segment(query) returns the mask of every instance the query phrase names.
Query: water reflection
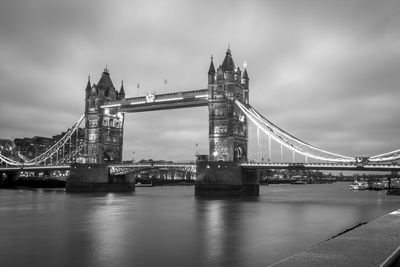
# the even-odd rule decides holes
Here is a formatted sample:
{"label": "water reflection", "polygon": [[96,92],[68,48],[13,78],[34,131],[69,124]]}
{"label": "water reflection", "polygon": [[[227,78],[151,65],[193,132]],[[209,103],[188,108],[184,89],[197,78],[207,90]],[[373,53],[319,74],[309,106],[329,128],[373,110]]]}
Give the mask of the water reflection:
{"label": "water reflection", "polygon": [[198,235],[202,239],[200,244],[203,256],[202,261],[198,266],[243,266],[240,258],[241,254],[237,243],[244,239],[241,236],[241,216],[242,200],[233,200],[229,201],[225,200],[212,200],[196,199],[196,216],[197,226],[200,231]]}

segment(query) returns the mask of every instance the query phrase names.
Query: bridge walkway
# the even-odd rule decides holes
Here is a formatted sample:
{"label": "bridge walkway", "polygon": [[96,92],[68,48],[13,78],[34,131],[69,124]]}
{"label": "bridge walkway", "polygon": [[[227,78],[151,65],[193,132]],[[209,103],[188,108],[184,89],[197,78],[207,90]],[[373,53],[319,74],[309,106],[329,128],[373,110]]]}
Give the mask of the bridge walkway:
{"label": "bridge walkway", "polygon": [[348,267],[361,266],[366,267],[371,266],[382,266],[386,267],[393,266],[400,266],[400,209],[383,216],[368,223],[322,243],[274,264],[270,265],[275,267],[296,266],[312,267],[313,266],[333,266]]}

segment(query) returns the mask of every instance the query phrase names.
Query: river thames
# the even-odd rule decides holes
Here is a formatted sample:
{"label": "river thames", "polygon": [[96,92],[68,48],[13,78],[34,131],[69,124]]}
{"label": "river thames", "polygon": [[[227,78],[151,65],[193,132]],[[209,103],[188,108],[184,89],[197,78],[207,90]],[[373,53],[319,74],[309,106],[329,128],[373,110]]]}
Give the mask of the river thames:
{"label": "river thames", "polygon": [[215,199],[194,198],[194,186],[170,186],[146,188],[137,188],[136,192],[127,194],[67,194],[61,189],[48,190],[42,189],[0,189],[0,250],[1,266],[266,266],[308,248],[360,223],[368,222],[400,207],[400,198],[396,196],[387,196],[384,191],[348,191],[349,183],[335,183],[314,185],[280,185],[260,186],[260,196],[251,198]]}

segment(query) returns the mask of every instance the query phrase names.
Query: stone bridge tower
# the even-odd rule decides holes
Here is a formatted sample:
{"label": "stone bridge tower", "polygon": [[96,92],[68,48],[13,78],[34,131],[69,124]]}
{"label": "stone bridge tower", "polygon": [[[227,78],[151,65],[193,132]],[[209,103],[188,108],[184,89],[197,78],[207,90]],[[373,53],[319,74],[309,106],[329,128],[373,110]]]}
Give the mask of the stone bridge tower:
{"label": "stone bridge tower", "polygon": [[247,161],[247,156],[248,148],[247,144],[248,138],[248,128],[247,119],[235,103],[235,99],[246,105],[249,103],[249,81],[246,68],[243,73],[238,66],[236,69],[232,56],[231,50],[228,48],[222,64],[215,72],[212,56],[208,74],[209,106],[209,161],[241,162]]}
{"label": "stone bridge tower", "polygon": [[245,105],[249,105],[249,80],[246,67],[242,73],[238,66],[236,69],[232,56],[231,50],[228,48],[222,64],[215,70],[212,57],[208,74],[208,88],[209,94],[208,98],[209,116],[209,153],[208,158],[199,155],[196,165],[196,173],[195,196],[255,196],[259,194],[259,182],[256,170],[243,169],[240,164],[247,161],[248,153],[248,125],[246,116],[234,102],[237,100]]}
{"label": "stone bridge tower", "polygon": [[98,164],[107,163],[122,163],[122,158],[123,132],[124,114],[119,112],[117,108],[101,108],[101,107],[105,101],[112,101],[126,98],[123,85],[122,83],[119,93],[115,88],[111,80],[107,67],[103,72],[100,79],[97,84],[91,85],[89,80],[86,88],[85,105],[85,116],[86,120],[85,125],[85,138],[84,159],[84,163],[94,163]]}

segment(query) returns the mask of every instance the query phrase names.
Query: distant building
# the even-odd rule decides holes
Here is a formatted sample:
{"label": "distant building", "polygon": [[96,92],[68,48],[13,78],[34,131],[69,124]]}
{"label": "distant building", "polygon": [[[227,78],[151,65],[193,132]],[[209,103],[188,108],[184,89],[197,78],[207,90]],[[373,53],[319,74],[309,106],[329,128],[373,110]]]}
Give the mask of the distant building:
{"label": "distant building", "polygon": [[0,153],[5,156],[11,156],[15,154],[16,148],[16,147],[13,141],[9,139],[0,139]]}
{"label": "distant building", "polygon": [[[19,161],[18,160],[17,154],[16,147],[13,141],[9,139],[0,139],[0,154],[8,158],[15,160]],[[5,164],[4,162],[0,162],[0,166]]]}
{"label": "distant building", "polygon": [[53,143],[53,142],[52,138],[37,136],[35,136],[31,138],[18,138],[14,139],[14,142],[16,146],[17,152],[22,154],[24,156],[30,158],[34,158],[45,152],[48,148],[50,148]]}

